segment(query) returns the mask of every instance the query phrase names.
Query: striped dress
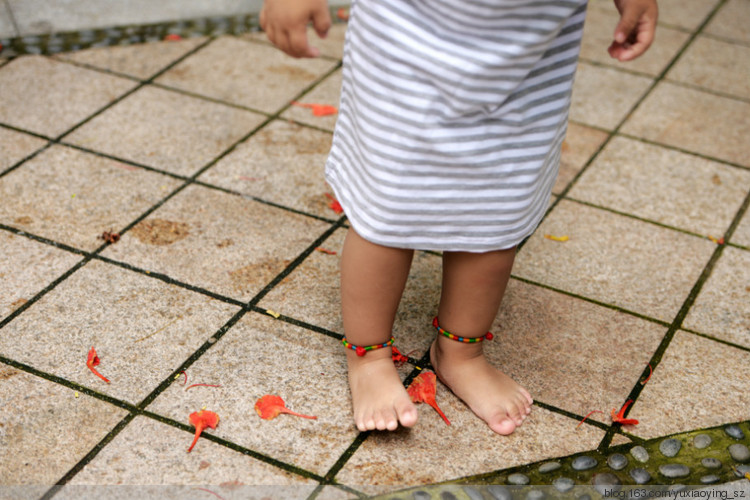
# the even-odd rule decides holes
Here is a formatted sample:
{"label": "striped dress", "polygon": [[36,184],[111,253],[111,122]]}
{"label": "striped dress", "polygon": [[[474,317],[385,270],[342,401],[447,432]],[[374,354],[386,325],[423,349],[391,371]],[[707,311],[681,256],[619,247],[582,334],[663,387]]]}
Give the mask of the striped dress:
{"label": "striped dress", "polygon": [[384,246],[429,250],[483,252],[514,247],[532,233],[543,217],[558,170],[561,145],[566,132],[571,90],[579,52],[586,5],[585,0],[355,0],[352,5],[345,47],[340,111],[325,175],[355,231],[365,239]]}

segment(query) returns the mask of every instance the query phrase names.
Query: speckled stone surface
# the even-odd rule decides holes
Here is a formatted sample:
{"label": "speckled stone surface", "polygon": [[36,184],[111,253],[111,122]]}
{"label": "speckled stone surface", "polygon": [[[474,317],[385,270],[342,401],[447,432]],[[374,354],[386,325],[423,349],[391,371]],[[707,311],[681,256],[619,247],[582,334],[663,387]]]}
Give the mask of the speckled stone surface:
{"label": "speckled stone surface", "polygon": [[562,146],[562,151],[558,176],[555,184],[553,188],[553,193],[558,194],[562,192],[589,160],[593,154],[597,151],[607,137],[607,133],[598,130],[573,123],[569,123],[567,134]]}
{"label": "speckled stone surface", "polygon": [[2,248],[2,258],[0,258],[0,321],[26,303],[49,284],[83,258],[81,256],[69,253],[8,232],[0,232],[0,248]]}
{"label": "speckled stone surface", "polygon": [[746,21],[750,15],[750,6],[745,0],[728,0],[722,7],[706,27],[705,32],[711,34],[724,38],[728,38],[747,43],[750,42],[750,32],[748,32]]}
{"label": "speckled stone surface", "polygon": [[321,491],[316,498],[316,500],[353,500],[359,498],[359,496],[353,493],[351,493],[340,488],[332,486],[324,486]]}
{"label": "speckled stone surface", "polygon": [[[52,137],[58,136],[137,85],[133,81],[64,63],[39,56],[23,56],[0,68],[0,86],[3,90],[0,96],[0,115],[5,123]],[[29,109],[45,110],[41,113],[28,113]]]}
{"label": "speckled stone surface", "polygon": [[613,68],[596,66],[583,62],[578,65],[578,71],[574,83],[570,119],[584,124],[612,130],[620,123],[652,84],[652,79],[645,77],[621,72]]}
{"label": "speckled stone surface", "polygon": [[686,83],[702,87],[711,90],[743,98],[750,98],[750,47],[718,40],[705,36],[699,36],[690,46],[666,76],[667,79]]}
{"label": "speckled stone surface", "polygon": [[[677,331],[664,356],[629,413],[629,418],[636,418],[641,422],[630,431],[641,438],[649,438],[716,425],[733,420],[732,415],[737,415],[750,406],[750,394],[744,388],[744,382],[750,375],[750,353],[715,341],[684,332]],[[721,405],[707,405],[708,398],[722,401]],[[664,408],[671,408],[665,413]]]}
{"label": "speckled stone surface", "polygon": [[[341,85],[342,81],[341,71],[339,69],[324,80],[308,93],[301,97],[298,102],[308,104],[319,104],[339,106]],[[298,106],[291,106],[281,114],[282,118],[290,119],[299,122],[327,130],[333,131],[338,114],[323,116],[316,116],[312,113],[311,109]]]}
{"label": "speckled stone surface", "polygon": [[719,96],[680,86],[667,82],[661,82],[625,124],[622,132],[660,143],[747,166],[750,165],[750,158],[747,154],[747,138],[745,132],[747,125],[747,118],[750,114],[750,103]]}
{"label": "speckled stone surface", "polygon": [[[206,405],[223,419],[215,434],[252,449],[258,449],[272,457],[322,475],[331,467],[352,442],[358,433],[354,426],[346,372],[346,363],[339,340],[299,328],[258,313],[249,313],[199,360],[187,370],[190,384],[199,382],[221,384],[221,388],[198,387],[186,392],[180,383],[176,382],[147,409],[182,422],[190,412]],[[281,396],[289,408],[302,414],[318,416],[316,421],[283,414],[272,420],[261,420],[254,410],[256,400],[267,393]]]}
{"label": "speckled stone surface", "polygon": [[[53,485],[59,480],[99,442],[127,413],[123,410],[83,394],[76,398],[73,390],[20,371],[0,363],[0,392],[4,409],[0,429],[0,468],[3,472],[0,478],[0,492],[3,486],[22,485]],[[85,432],[70,432],[78,428],[85,421]]]}
{"label": "speckled stone surface", "polygon": [[[205,439],[199,439],[191,453],[185,453],[193,438],[193,434],[142,416],[135,419],[70,482],[72,494],[76,491],[75,486],[93,484],[170,485],[201,486],[218,494],[235,496],[243,490],[254,498],[260,498],[261,487],[266,486],[264,493],[276,497],[305,499],[318,483],[305,478],[279,469],[256,459],[224,447]],[[227,417],[222,417],[216,429],[204,432],[216,434],[226,423]],[[188,412],[180,421],[188,422]]]}
{"label": "speckled stone surface", "polygon": [[[497,436],[464,405],[443,386],[438,385],[437,401],[453,424],[447,427],[437,414],[429,408],[420,407],[420,424],[410,430],[372,435],[357,451],[337,476],[337,480],[349,485],[364,485],[359,489],[368,494],[383,493],[396,487],[437,482],[458,478],[595,448],[603,434],[602,430],[588,426],[575,430],[576,421],[537,407],[533,408],[529,418],[510,436]],[[552,434],[566,438],[550,442],[542,437]],[[442,460],[433,460],[438,455]],[[450,441],[450,448],[444,445]]]}
{"label": "speckled stone surface", "polygon": [[148,79],[205,41],[205,37],[200,37],[180,40],[122,46],[98,47],[80,51],[60,54],[56,58],[73,61],[79,63],[142,79]]}
{"label": "speckled stone surface", "polygon": [[167,274],[173,278],[241,300],[249,300],[264,287],[317,238],[326,230],[327,224],[310,218],[240,197],[199,186],[189,186],[124,235],[118,243],[107,248],[102,254],[115,259],[122,260],[145,269]]}
{"label": "speckled stone surface", "polygon": [[[514,270],[515,275],[667,321],[672,321],[715,248],[715,244],[707,239],[695,237],[564,200],[551,213],[519,253]],[[544,238],[545,234],[569,236],[569,241],[559,242]]]}
{"label": "speckled stone surface", "polygon": [[535,400],[556,406],[582,416],[595,409],[606,412],[589,415],[589,419],[610,423],[609,410],[620,406],[642,375],[652,353],[657,347],[666,332],[666,327],[517,280],[511,280],[493,329],[496,335],[493,341],[485,344],[485,352],[490,360],[527,389]]}
{"label": "speckled stone surface", "polygon": [[3,128],[0,128],[0,173],[44,146],[47,142],[42,139],[12,130]]}
{"label": "speckled stone surface", "polygon": [[98,237],[105,231],[119,231],[178,186],[180,181],[102,157],[67,147],[57,145],[52,146],[0,179],[0,196],[4,201],[0,206],[0,222],[74,247],[91,251],[101,246],[105,242]]}
{"label": "speckled stone surface", "polygon": [[[340,257],[346,230],[340,228],[321,247],[337,252],[335,256],[316,251],[303,264],[287,277],[259,303],[260,307],[267,308],[342,334],[339,274]],[[395,346],[403,353],[418,358],[427,350],[435,335],[435,329],[430,325],[439,304],[441,273],[441,258],[432,254],[416,252],[410,274],[394,325]]]}
{"label": "speckled stone surface", "polygon": [[333,193],[325,181],[323,171],[332,138],[331,134],[278,120],[264,127],[199,177],[200,181],[216,185],[267,201],[319,216],[335,219],[340,217],[328,207],[329,200],[324,193]]}
{"label": "speckled stone surface", "polygon": [[589,8],[585,24],[581,52],[582,59],[616,67],[626,70],[644,73],[651,76],[655,76],[662,72],[689,38],[689,33],[665,26],[658,26],[657,31],[657,40],[644,55],[632,61],[620,62],[609,55],[607,49],[612,42],[614,30],[619,20],[619,13],[597,8]]}
{"label": "speckled stone surface", "polygon": [[727,247],[723,252],[721,257],[708,280],[703,287],[683,324],[685,328],[698,331],[726,341],[750,348],[750,278],[750,251]]}
{"label": "speckled stone surface", "polygon": [[722,237],[728,228],[750,189],[750,172],[709,160],[625,138],[619,137],[612,140],[586,171],[569,193],[570,197],[651,220],[706,236]]}
{"label": "speckled stone surface", "polygon": [[[295,59],[266,44],[228,37],[221,37],[171,69],[157,79],[158,83],[269,113],[274,113],[300,92],[312,84],[326,72],[334,67],[334,62],[322,59]],[[252,67],[252,78],[249,71]]]}
{"label": "speckled stone surface", "polygon": [[142,88],[76,131],[66,139],[74,144],[177,174],[188,176],[193,174],[261,123],[265,117],[254,113],[191,97],[175,92],[150,86]]}
{"label": "speckled stone surface", "polygon": [[[151,278],[94,260],[83,267],[37,302],[33,307],[4,327],[0,342],[0,351],[3,355],[109,395],[137,404],[219,329],[239,309],[235,307]],[[100,359],[99,372],[112,382],[107,385],[86,368],[87,353],[93,345]]]}

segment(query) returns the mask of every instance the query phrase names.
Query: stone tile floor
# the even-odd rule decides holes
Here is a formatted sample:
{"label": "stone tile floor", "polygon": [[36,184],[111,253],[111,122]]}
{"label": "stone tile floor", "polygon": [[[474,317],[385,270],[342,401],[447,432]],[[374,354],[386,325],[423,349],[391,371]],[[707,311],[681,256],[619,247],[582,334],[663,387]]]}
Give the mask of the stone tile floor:
{"label": "stone tile floor", "polygon": [[[453,424],[449,427],[428,407],[420,408],[420,424],[411,431],[359,433],[353,428],[342,349],[337,268],[347,220],[329,209],[322,172],[335,117],[315,117],[291,101],[337,104],[344,24],[335,25],[317,60],[294,60],[269,47],[262,34],[205,37],[0,59],[0,498],[78,498],[92,496],[173,498],[356,498],[439,483],[506,484],[523,476],[547,485],[560,476],[539,474],[539,464],[552,462],[580,484],[594,480],[570,467],[576,456],[596,457],[602,466],[616,452],[632,457],[627,469],[605,469],[623,483],[633,482],[636,444],[652,451],[669,435],[684,444],[679,460],[692,468],[687,483],[729,482],[748,470],[741,455],[729,456],[728,445],[750,443],[750,176],[749,3],[744,0],[664,0],[656,46],[646,58],[628,66],[607,59],[604,47],[617,17],[607,1],[591,4],[560,175],[546,220],[520,250],[508,293],[493,329],[499,337],[487,346],[489,358],[528,388],[537,400],[528,422],[509,438],[494,435],[442,385],[436,397]],[[398,347],[410,357],[400,369],[406,383],[425,367],[440,278],[440,256],[418,252],[394,330]],[[253,411],[258,396],[280,394],[292,409],[319,417],[307,421],[286,415],[264,422]],[[220,414],[221,422],[186,453],[194,432],[187,415],[204,407]],[[441,489],[443,498],[503,498],[500,490],[459,489]],[[714,435],[709,455],[722,463],[709,472],[693,437],[698,434]],[[638,426],[613,424],[608,413],[633,398],[628,417],[640,419]],[[95,346],[109,385],[86,369],[86,355]],[[654,461],[651,484],[671,484]],[[745,437],[726,437],[726,424],[736,424]],[[99,238],[107,230],[122,235],[114,244]],[[189,382],[222,386],[185,388],[183,370]],[[569,236],[563,243],[544,235]],[[413,497],[429,498],[430,488]]]}

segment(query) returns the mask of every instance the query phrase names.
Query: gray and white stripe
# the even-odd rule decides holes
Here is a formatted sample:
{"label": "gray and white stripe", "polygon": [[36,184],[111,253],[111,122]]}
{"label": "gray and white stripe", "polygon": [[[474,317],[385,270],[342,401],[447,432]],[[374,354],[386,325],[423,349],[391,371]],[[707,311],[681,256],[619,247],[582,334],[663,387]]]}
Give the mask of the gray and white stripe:
{"label": "gray and white stripe", "polygon": [[585,13],[585,0],[355,0],[352,5],[345,49],[341,103],[332,148],[325,172],[354,229],[365,239],[386,246],[432,250],[481,252],[513,247],[533,232],[544,214],[559,165],[560,149],[566,131],[571,89],[576,68]]}

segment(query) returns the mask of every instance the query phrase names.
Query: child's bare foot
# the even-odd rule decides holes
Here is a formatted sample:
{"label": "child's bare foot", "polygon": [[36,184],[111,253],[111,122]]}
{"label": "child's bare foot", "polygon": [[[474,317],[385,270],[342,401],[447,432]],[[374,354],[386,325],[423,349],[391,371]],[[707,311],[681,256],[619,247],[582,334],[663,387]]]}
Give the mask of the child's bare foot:
{"label": "child's bare foot", "polygon": [[488,363],[483,355],[481,343],[465,344],[440,336],[431,345],[430,359],[437,375],[459,398],[465,402],[478,417],[485,421],[494,432],[504,435],[511,434],[524,420],[531,410],[532,399],[528,392],[509,377]]}
{"label": "child's bare foot", "polygon": [[357,428],[361,431],[374,430],[395,430],[399,424],[406,427],[411,427],[417,422],[417,410],[406,391],[396,369],[391,357],[390,349],[379,349],[367,352],[365,356],[357,356],[354,351],[347,350],[348,373],[352,397],[354,417]]}

